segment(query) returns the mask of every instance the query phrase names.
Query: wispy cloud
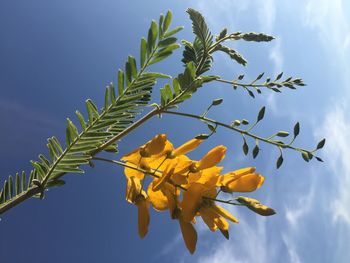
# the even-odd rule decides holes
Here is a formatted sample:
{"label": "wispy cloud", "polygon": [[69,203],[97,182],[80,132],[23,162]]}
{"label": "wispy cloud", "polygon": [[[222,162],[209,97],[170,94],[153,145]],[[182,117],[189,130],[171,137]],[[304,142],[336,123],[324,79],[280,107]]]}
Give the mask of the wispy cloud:
{"label": "wispy cloud", "polygon": [[337,182],[337,190],[331,206],[331,213],[333,216],[333,221],[335,224],[341,221],[347,224],[350,232],[350,211],[349,207],[350,203],[350,158],[350,142],[348,138],[350,138],[350,118],[347,117],[347,112],[349,112],[349,106],[346,101],[345,103],[340,103],[331,111],[327,115],[320,131],[327,139],[326,156],[330,157],[328,160],[331,166],[331,171]]}

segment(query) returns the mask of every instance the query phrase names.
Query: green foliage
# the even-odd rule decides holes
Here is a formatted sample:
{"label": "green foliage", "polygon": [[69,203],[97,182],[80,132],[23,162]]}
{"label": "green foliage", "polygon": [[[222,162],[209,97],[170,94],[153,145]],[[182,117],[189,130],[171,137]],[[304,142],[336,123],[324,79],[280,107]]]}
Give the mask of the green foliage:
{"label": "green foliage", "polygon": [[0,192],[0,213],[4,212],[7,205],[29,191],[33,192],[43,198],[45,188],[64,185],[64,180],[58,179],[67,173],[74,173],[79,174],[85,172],[80,166],[90,163],[93,155],[103,150],[110,151],[117,151],[114,138],[123,132],[135,121],[135,117],[141,113],[144,108],[150,101],[152,89],[156,83],[156,78],[170,78],[166,75],[158,72],[145,72],[147,67],[164,59],[171,55],[173,51],[180,46],[176,43],[177,39],[171,36],[182,28],[178,28],[173,31],[168,31],[172,16],[170,10],[160,26],[153,20],[148,33],[148,40],[142,39],[140,49],[140,69],[137,68],[136,60],[133,56],[129,56],[124,70],[118,70],[118,95],[112,82],[106,89],[103,108],[99,109],[93,101],[89,99],[85,102],[86,106],[87,119],[77,110],[76,115],[79,125],[74,124],[72,120],[67,118],[65,147],[56,137],[49,138],[47,145],[49,158],[42,154],[39,155],[38,161],[31,161],[33,168],[28,179],[23,171],[21,179],[17,173],[14,185],[12,176],[5,180],[4,185]]}

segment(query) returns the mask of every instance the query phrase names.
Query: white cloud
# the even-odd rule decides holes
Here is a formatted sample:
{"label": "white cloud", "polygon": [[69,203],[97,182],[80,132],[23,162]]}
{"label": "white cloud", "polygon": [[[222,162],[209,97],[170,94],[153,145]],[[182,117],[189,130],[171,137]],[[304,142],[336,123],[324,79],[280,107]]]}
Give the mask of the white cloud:
{"label": "white cloud", "polygon": [[283,241],[285,244],[287,248],[288,253],[290,260],[291,263],[299,263],[303,262],[301,261],[294,242],[289,236],[289,235],[282,234]]}
{"label": "white cloud", "polygon": [[348,59],[345,55],[349,54],[349,35],[350,27],[348,17],[343,6],[343,0],[309,0],[306,5],[305,12],[304,16],[305,16],[304,22],[306,26],[310,27],[317,30],[320,39],[328,50],[330,50],[332,54],[336,53],[339,57],[338,58],[348,65]]}
{"label": "white cloud", "polygon": [[[240,241],[234,241],[222,242],[222,238],[220,242],[213,246],[215,248],[209,251],[199,258],[198,262],[203,263],[219,263],[223,262],[232,263],[248,263],[252,262],[257,263],[264,263],[271,262],[270,257],[273,253],[272,249],[268,251],[269,245],[267,241],[266,226],[266,218],[257,218],[256,224],[249,224],[243,220],[243,216],[237,216],[242,219],[237,227],[240,227],[239,238]],[[233,245],[232,242],[236,242]],[[237,212],[234,213],[237,215]]]}
{"label": "white cloud", "polygon": [[315,192],[314,185],[312,185],[308,194],[297,197],[293,203],[288,205],[285,210],[285,215],[288,222],[291,227],[295,230],[298,226],[298,222],[300,222],[302,218],[303,217],[307,216],[307,214],[311,211],[313,204],[314,206],[313,200],[314,202]]}
{"label": "white cloud", "polygon": [[322,126],[320,133],[327,138],[327,144],[325,150],[325,155],[330,157],[327,161],[331,166],[332,175],[336,181],[338,189],[331,206],[334,224],[340,221],[346,223],[350,228],[350,211],[349,207],[350,203],[350,148],[350,119],[346,113],[349,112],[349,105],[345,103],[336,103],[338,104],[332,111],[328,113]]}

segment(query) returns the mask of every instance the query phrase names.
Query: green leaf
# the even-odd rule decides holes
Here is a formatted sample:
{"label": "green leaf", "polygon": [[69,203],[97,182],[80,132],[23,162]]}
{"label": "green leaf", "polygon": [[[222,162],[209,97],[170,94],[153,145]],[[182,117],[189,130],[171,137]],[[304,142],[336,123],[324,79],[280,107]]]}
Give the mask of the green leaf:
{"label": "green leaf", "polygon": [[277,80],[281,79],[282,75],[283,77],[283,72],[281,72],[276,78],[275,80],[277,81]]}
{"label": "green leaf", "polygon": [[161,105],[164,106],[167,102],[167,97],[166,92],[164,87],[160,89],[161,97]]}
{"label": "green leaf", "polygon": [[20,192],[23,192],[24,191],[26,187],[25,188],[26,180],[26,174],[23,170],[21,177],[21,188]]}
{"label": "green leaf", "polygon": [[126,86],[129,86],[132,80],[132,73],[131,64],[128,62],[126,62],[125,67],[126,82]]}
{"label": "green leaf", "polygon": [[215,132],[216,131],[216,127],[213,125],[209,123],[207,125],[208,129],[212,132]]}
{"label": "green leaf", "polygon": [[219,228],[220,231],[224,237],[228,240],[229,240],[229,234],[228,230],[223,230]]}
{"label": "green leaf", "polygon": [[206,50],[212,43],[212,36],[208,28],[203,16],[197,11],[191,8],[188,8],[186,12],[188,13],[192,22],[192,26],[193,32],[198,38]]}
{"label": "green leaf", "polygon": [[175,43],[176,43],[177,39],[178,38],[172,37],[168,37],[170,38],[166,38],[160,41],[158,44],[159,47],[166,47]]}
{"label": "green leaf", "polygon": [[318,149],[320,149],[324,147],[326,140],[325,138],[323,139],[318,143],[317,148]]}
{"label": "green leaf", "polygon": [[171,36],[177,33],[183,29],[185,27],[181,26],[179,26],[170,31],[164,34],[164,38],[170,37]]}
{"label": "green leaf", "polygon": [[150,55],[155,47],[156,43],[156,41],[158,33],[158,27],[156,21],[152,20],[151,25],[149,29],[148,34],[147,47],[148,55]]}
{"label": "green leaf", "polygon": [[297,122],[294,127],[294,132],[293,130],[294,136],[294,138],[298,136],[300,131],[300,126],[299,122]]}
{"label": "green leaf", "polygon": [[86,106],[88,114],[89,121],[90,125],[98,116],[99,115],[98,112],[96,105],[89,99],[87,100],[86,101]]}
{"label": "green leaf", "polygon": [[165,89],[167,100],[171,100],[173,97],[172,90],[169,84],[166,84],[164,87]]}
{"label": "green leaf", "polygon": [[181,92],[181,88],[180,86],[177,78],[174,78],[173,81],[173,88],[176,96],[178,96]]}
{"label": "green leaf", "polygon": [[316,160],[320,162],[325,162],[319,157],[315,156]]}
{"label": "green leaf", "polygon": [[18,195],[20,192],[20,177],[18,173],[16,173],[15,180],[15,195]]}
{"label": "green leaf", "polygon": [[264,117],[265,113],[265,107],[262,107],[259,112],[258,114],[257,121],[257,122],[261,121]]}
{"label": "green leaf", "polygon": [[119,69],[118,74],[118,91],[120,97],[123,94],[124,90],[124,73],[123,71]]}
{"label": "green leaf", "polygon": [[109,104],[109,96],[110,98],[109,94],[109,90],[108,86],[105,90],[105,95],[104,106],[104,110],[105,112],[108,108]]}
{"label": "green leaf", "polygon": [[276,168],[279,169],[283,162],[283,158],[282,153],[277,160],[276,163]]}
{"label": "green leaf", "polygon": [[261,73],[261,75],[260,73],[256,79],[256,81],[259,80],[263,77],[264,73]]}
{"label": "green leaf", "polygon": [[220,45],[218,45],[215,51],[221,51],[225,53],[230,56],[230,58],[234,60],[238,63],[244,66],[248,65],[246,60],[241,54],[234,50],[226,46]]}
{"label": "green leaf", "polygon": [[247,155],[249,151],[249,147],[244,137],[243,140],[244,142],[242,147],[243,151],[244,154]]}
{"label": "green leaf", "polygon": [[143,38],[141,39],[140,50],[140,66],[142,69],[145,65],[146,60],[147,46],[147,42],[145,38]]}
{"label": "green leaf", "polygon": [[289,133],[285,131],[279,131],[276,135],[276,136],[281,137],[288,137],[289,135]]}
{"label": "green leaf", "polygon": [[81,127],[83,131],[86,130],[86,124],[84,118],[80,112],[78,111],[75,112],[78,119]]}
{"label": "green leaf", "polygon": [[227,32],[227,28],[224,28],[219,34],[216,39],[216,41],[218,41],[224,38],[225,36],[226,38]]}
{"label": "green leaf", "polygon": [[134,80],[137,76],[137,70],[136,61],[134,57],[132,56],[128,56],[128,61],[130,65],[131,73],[133,79],[134,77]]}
{"label": "green leaf", "polygon": [[241,34],[240,38],[241,38],[246,41],[263,42],[268,42],[274,39],[274,37],[272,36],[261,33],[250,32],[248,33]]}
{"label": "green leaf", "polygon": [[254,149],[253,149],[252,153],[254,160],[256,158],[260,150],[258,146],[259,145],[255,145]]}
{"label": "green leaf", "polygon": [[170,79],[171,77],[170,75],[162,74],[164,73],[154,72],[145,72],[143,75],[148,77],[157,78]]}
{"label": "green leaf", "polygon": [[207,134],[202,134],[195,136],[195,139],[202,140],[208,139],[209,137],[209,135]]}
{"label": "green leaf", "polygon": [[162,28],[163,30],[163,32],[167,32],[168,29],[171,23],[172,17],[172,12],[169,10],[166,15],[164,20]]}
{"label": "green leaf", "polygon": [[244,125],[248,125],[249,123],[249,121],[245,119],[241,120],[241,123]]}
{"label": "green leaf", "polygon": [[309,160],[309,156],[307,152],[303,151],[302,152],[301,154],[303,159],[307,162],[309,162],[310,158]]}
{"label": "green leaf", "polygon": [[220,105],[223,101],[223,99],[221,98],[217,99],[216,99],[212,101],[212,105],[215,106]]}
{"label": "green leaf", "polygon": [[116,100],[116,95],[114,85],[111,83],[109,86],[109,87],[110,103],[113,104],[115,104]]}

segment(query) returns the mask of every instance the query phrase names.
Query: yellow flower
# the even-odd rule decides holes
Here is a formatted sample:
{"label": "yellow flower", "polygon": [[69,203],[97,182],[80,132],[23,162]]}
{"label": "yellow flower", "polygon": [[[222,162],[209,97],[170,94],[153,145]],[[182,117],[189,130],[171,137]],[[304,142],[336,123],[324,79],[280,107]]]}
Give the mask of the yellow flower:
{"label": "yellow flower", "polygon": [[136,200],[135,204],[137,205],[138,209],[138,232],[140,237],[142,238],[146,235],[148,231],[148,227],[150,222],[149,207],[149,203],[145,197],[144,195],[139,195]]}
{"label": "yellow flower", "polygon": [[188,222],[186,222],[183,218],[182,214],[180,213],[178,220],[179,220],[180,227],[185,244],[190,253],[192,254],[195,252],[197,240],[197,233],[192,223]]}
{"label": "yellow flower", "polygon": [[153,158],[157,159],[160,154],[161,156],[164,152],[168,152],[172,151],[173,147],[171,143],[167,140],[167,138],[165,134],[160,134],[156,136],[151,140],[145,144],[122,157],[121,160],[133,163],[134,164],[138,164],[142,158],[146,158],[149,162]]}
{"label": "yellow flower", "polygon": [[249,167],[230,172],[225,174],[220,177],[218,184],[223,192],[251,192],[261,187],[264,181],[264,177],[262,175],[255,173],[255,168]]}
{"label": "yellow flower", "polygon": [[268,216],[276,214],[276,212],[271,208],[265,205],[261,204],[258,200],[251,198],[241,196],[235,199],[242,204],[249,208],[251,210],[260,215],[264,216]]}
{"label": "yellow flower", "polygon": [[222,146],[224,145],[220,145],[218,146],[217,146],[211,150],[199,161],[195,162],[193,166],[191,167],[192,171],[192,172],[196,172],[200,170],[206,169],[214,166],[220,162],[224,159],[226,151],[226,147]]}
{"label": "yellow flower", "polygon": [[204,140],[195,139],[191,139],[193,140],[188,141],[175,149],[171,152],[170,157],[177,157],[188,153],[196,149],[203,141]]}
{"label": "yellow flower", "polygon": [[153,184],[153,191],[158,191],[170,178],[173,174],[175,170],[176,164],[177,166],[178,161],[179,160],[175,159],[170,162],[164,171],[162,175],[158,180],[157,178]]}
{"label": "yellow flower", "polygon": [[150,221],[149,210],[149,202],[147,198],[147,196],[144,190],[142,190],[140,179],[134,176],[130,177],[127,177],[126,199],[128,202],[136,205],[138,209],[138,232],[140,237],[142,238],[147,234],[148,230],[148,226]]}

